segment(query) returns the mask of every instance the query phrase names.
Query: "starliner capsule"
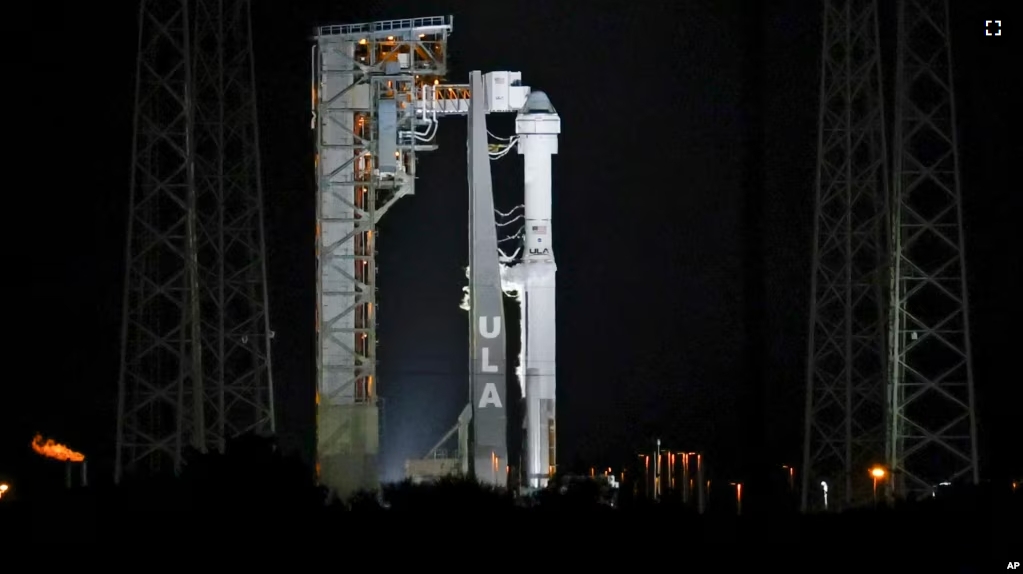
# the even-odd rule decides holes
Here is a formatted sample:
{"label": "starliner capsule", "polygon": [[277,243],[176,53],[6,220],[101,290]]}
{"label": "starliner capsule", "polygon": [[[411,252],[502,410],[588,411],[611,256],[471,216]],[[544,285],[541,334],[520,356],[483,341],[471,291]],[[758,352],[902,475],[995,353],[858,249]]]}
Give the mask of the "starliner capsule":
{"label": "starliner capsule", "polygon": [[524,267],[522,306],[524,329],[523,369],[525,381],[525,459],[527,485],[533,488],[544,488],[556,466],[556,418],[555,399],[556,393],[555,262],[552,227],[552,185],[551,174],[552,156],[558,152],[558,136],[561,130],[560,119],[545,92],[533,91],[516,117],[517,148],[524,161],[524,178],[525,242],[522,263]]}

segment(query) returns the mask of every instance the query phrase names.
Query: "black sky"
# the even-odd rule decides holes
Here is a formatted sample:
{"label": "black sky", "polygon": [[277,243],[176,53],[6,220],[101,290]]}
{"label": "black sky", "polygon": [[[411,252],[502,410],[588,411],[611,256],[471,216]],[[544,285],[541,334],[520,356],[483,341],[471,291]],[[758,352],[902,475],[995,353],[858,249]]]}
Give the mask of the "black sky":
{"label": "black sky", "polygon": [[[455,30],[449,44],[450,81],[461,82],[471,70],[521,70],[525,84],[547,92],[562,117],[563,132],[554,170],[558,289],[558,418],[560,462],[619,466],[656,437],[680,448],[703,449],[722,473],[739,476],[756,463],[792,463],[800,458],[813,204],[821,3],[805,1],[590,2],[417,2],[399,0],[387,4],[255,2],[254,21],[266,199],[274,362],[282,439],[308,455],[313,415],[314,288],[312,134],[309,129],[309,37],[315,25],[454,13]],[[129,172],[137,3],[52,2],[32,15],[28,118],[14,118],[31,146],[9,170],[20,183],[8,192],[22,205],[8,219],[21,269],[10,276],[17,290],[14,362],[0,398],[0,476],[26,455],[33,432],[42,432],[105,462],[113,452],[125,212]],[[380,393],[387,398],[387,467],[425,450],[454,421],[465,399],[467,323],[459,305],[466,254],[465,120],[450,119],[440,128],[440,150],[421,157],[416,195],[402,200],[385,218],[380,233]],[[952,16],[975,367],[985,477],[1023,473],[1022,460],[1000,444],[1021,430],[1016,414],[1022,397],[1012,317],[1018,316],[1019,239],[1009,219],[1019,212],[1019,186],[1010,184],[1011,163],[1023,157],[1011,126],[1009,103],[1020,100],[1017,41],[983,37],[983,19],[1008,18],[1010,0],[954,3]],[[511,208],[521,185],[521,159],[511,154],[497,170],[498,208]],[[510,134],[512,121],[493,119],[491,132]]]}

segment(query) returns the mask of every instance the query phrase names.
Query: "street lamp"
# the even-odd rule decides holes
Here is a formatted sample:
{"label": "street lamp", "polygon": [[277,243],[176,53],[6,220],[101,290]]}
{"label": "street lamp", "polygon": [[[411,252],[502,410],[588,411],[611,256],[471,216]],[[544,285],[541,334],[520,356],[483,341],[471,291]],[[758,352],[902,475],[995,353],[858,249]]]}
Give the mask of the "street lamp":
{"label": "street lamp", "polygon": [[790,491],[794,492],[794,472],[795,470],[793,466],[783,465],[781,469],[787,470],[788,474],[788,480]]}
{"label": "street lamp", "polygon": [[654,497],[659,502],[661,493],[661,442],[659,438],[656,441],[655,477],[654,492]]}
{"label": "street lamp", "polygon": [[873,480],[873,500],[875,508],[877,504],[877,487],[878,481],[885,478],[886,472],[884,468],[879,466],[874,466],[869,472]]}
{"label": "street lamp", "polygon": [[824,508],[826,512],[828,508],[828,486],[826,481],[821,481],[820,485],[821,485],[823,492],[824,504]]}
{"label": "street lamp", "polygon": [[5,483],[0,483],[0,498],[1,498],[6,494],[9,489],[9,485]]}
{"label": "street lamp", "polygon": [[644,460],[644,492],[649,498],[650,494],[650,478],[649,474],[650,468],[650,464],[649,455],[639,454],[638,457]]}
{"label": "street lamp", "polygon": [[736,487],[737,514],[741,516],[742,502],[742,482],[734,482],[729,484]]}
{"label": "street lamp", "polygon": [[673,468],[675,464],[675,454],[670,451],[667,451],[668,469],[668,486],[669,492],[674,490],[674,485]]}

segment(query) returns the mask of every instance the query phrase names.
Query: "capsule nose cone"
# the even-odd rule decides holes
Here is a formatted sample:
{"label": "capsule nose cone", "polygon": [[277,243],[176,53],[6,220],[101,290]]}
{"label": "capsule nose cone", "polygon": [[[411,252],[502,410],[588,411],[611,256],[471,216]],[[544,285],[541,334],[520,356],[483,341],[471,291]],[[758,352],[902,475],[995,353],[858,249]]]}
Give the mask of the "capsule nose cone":
{"label": "capsule nose cone", "polygon": [[529,94],[525,103],[520,112],[524,114],[539,113],[555,114],[556,112],[547,95],[542,91],[534,91]]}

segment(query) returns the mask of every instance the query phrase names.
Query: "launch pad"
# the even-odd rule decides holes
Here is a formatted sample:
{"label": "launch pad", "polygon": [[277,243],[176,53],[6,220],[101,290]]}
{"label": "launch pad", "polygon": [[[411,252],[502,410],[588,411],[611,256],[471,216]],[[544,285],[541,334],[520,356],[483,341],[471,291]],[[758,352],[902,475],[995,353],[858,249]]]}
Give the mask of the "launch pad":
{"label": "launch pad", "polygon": [[[440,117],[467,115],[470,207],[469,219],[470,403],[459,418],[459,454],[441,464],[435,456],[445,437],[424,460],[410,462],[407,472],[431,475],[441,472],[463,473],[500,488],[508,482],[506,355],[503,296],[513,293],[523,307],[522,346],[519,376],[526,402],[526,472],[531,486],[543,486],[555,468],[555,393],[554,258],[552,241],[550,156],[556,153],[560,120],[546,95],[522,85],[519,72],[472,72],[468,84],[441,84],[446,71],[447,39],[453,29],[451,16],[441,16],[319,28],[312,59],[312,128],[316,131],[317,215],[317,479],[340,497],[379,486],[377,463],[380,436],[376,373],[376,223],[398,199],[414,193],[417,152],[433,150]],[[523,243],[510,257],[499,249],[490,164],[517,147],[525,162],[525,212],[500,226],[524,219],[523,230],[511,237]],[[516,134],[502,146],[491,146],[486,125],[487,113],[517,113]]]}

